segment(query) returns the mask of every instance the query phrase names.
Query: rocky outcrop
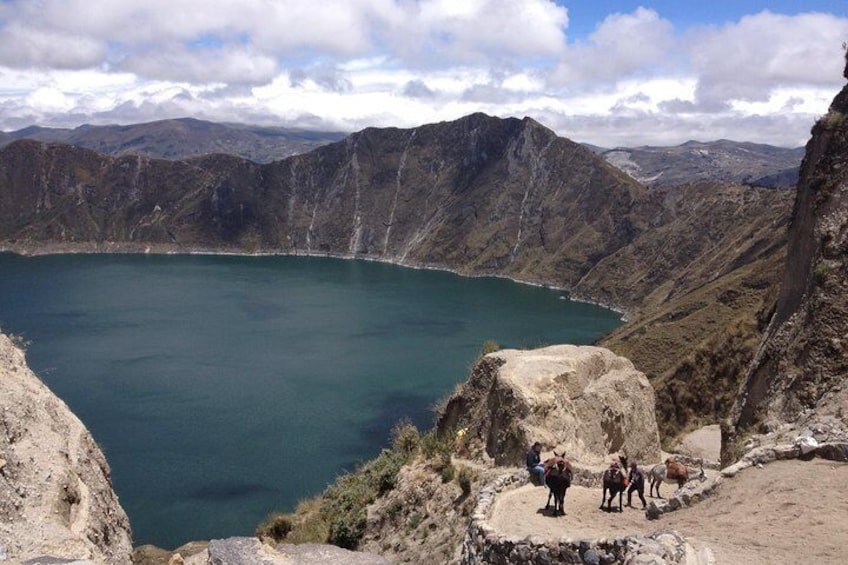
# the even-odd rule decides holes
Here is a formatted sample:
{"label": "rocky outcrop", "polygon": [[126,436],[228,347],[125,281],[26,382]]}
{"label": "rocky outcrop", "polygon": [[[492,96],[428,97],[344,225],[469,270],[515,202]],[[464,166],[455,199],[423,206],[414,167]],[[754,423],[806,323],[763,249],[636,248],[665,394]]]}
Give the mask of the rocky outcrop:
{"label": "rocky outcrop", "polygon": [[530,351],[504,350],[486,355],[474,366],[470,379],[458,388],[448,400],[437,422],[437,430],[444,435],[451,430],[466,429],[468,445],[476,455],[491,457],[498,465],[522,465],[529,444],[539,440],[547,449],[565,452],[571,460],[587,465],[604,464],[611,454],[623,454],[642,461],[654,461],[660,458],[659,437],[654,410],[655,402],[653,389],[644,374],[636,370],[630,361],[603,348],[587,346],[559,345]]}
{"label": "rocky outcrop", "polygon": [[724,429],[723,460],[727,464],[738,456],[742,437],[748,434],[769,432],[786,423],[809,428],[822,424],[844,432],[848,427],[848,277],[848,86],[835,97],[827,115],[815,123],[802,166],[789,232],[788,256],[773,317],[740,391],[739,398]]}
{"label": "rocky outcrop", "polygon": [[96,564],[127,565],[132,549],[128,519],[112,488],[109,467],[101,451],[83,425],[70,411],[26,366],[24,354],[7,336],[0,334],[0,467],[0,554],[11,560],[25,561],[43,556],[92,562]]}

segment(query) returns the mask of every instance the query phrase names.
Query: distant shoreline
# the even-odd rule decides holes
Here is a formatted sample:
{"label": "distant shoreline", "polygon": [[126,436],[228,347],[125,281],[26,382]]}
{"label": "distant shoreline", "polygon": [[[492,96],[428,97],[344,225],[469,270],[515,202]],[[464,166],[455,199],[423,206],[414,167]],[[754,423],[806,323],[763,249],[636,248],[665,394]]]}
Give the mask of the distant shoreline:
{"label": "distant shoreline", "polygon": [[83,243],[79,244],[61,243],[50,243],[36,248],[4,244],[0,244],[0,253],[10,253],[26,257],[57,255],[110,254],[143,255],[193,255],[259,257],[304,257],[329,258],[347,260],[357,260],[388,264],[406,268],[447,272],[466,278],[496,278],[509,280],[516,283],[545,288],[566,293],[569,301],[597,306],[619,314],[622,322],[626,324],[629,320],[629,312],[619,305],[606,303],[588,296],[576,295],[568,288],[540,280],[526,280],[498,273],[479,274],[463,272],[457,269],[436,265],[408,263],[396,260],[372,256],[343,254],[328,252],[305,252],[263,251],[249,252],[242,250],[198,249],[189,250],[167,244],[135,244],[108,242],[103,244]]}

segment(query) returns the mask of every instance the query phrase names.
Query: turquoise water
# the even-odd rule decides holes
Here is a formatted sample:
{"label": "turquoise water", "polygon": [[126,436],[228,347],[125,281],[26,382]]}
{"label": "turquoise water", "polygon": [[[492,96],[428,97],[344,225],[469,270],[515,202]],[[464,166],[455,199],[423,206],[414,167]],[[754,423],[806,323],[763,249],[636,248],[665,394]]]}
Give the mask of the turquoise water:
{"label": "turquoise water", "polygon": [[388,443],[391,427],[406,416],[424,430],[433,424],[432,405],[465,378],[483,342],[490,339],[506,347],[526,348],[555,343],[589,344],[621,323],[615,312],[561,299],[562,292],[489,278],[466,279],[444,272],[407,269],[379,263],[300,257],[75,255],[28,258],[0,254],[0,327],[30,340],[27,355],[30,366],[83,420],[105,452],[112,469],[114,485],[133,525],[134,544],[152,543],[170,549],[190,540],[249,534],[269,512],[292,510],[298,501],[319,492],[339,474],[376,455]]}

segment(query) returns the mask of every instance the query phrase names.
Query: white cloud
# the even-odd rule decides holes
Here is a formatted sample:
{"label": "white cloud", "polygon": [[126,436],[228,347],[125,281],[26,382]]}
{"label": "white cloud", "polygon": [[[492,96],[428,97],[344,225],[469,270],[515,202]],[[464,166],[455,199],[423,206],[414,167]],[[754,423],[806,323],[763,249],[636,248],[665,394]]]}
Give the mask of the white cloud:
{"label": "white cloud", "polygon": [[0,28],[0,64],[22,68],[86,68],[95,66],[103,60],[105,49],[101,43],[84,36],[69,34],[60,30],[42,29],[15,22]]}
{"label": "white cloud", "polygon": [[604,145],[671,142],[725,137],[791,145],[800,144],[841,85],[842,41],[848,38],[848,19],[825,14],[781,15],[764,11],[718,27],[678,29],[658,11],[644,8],[608,15],[585,40],[567,41],[569,12],[551,0],[277,0],[216,1],[212,0],[17,0],[0,2],[0,128],[9,129],[32,124],[74,126],[83,123],[123,122],[181,116],[353,130],[372,125],[407,127],[481,111],[500,116],[531,116],[569,137]]}
{"label": "white cloud", "polygon": [[848,36],[848,19],[822,14],[779,15],[767,11],[744,17],[738,22],[721,27],[697,30],[685,38],[692,62],[692,71],[700,77],[696,97],[697,103],[707,109],[720,109],[735,100],[754,102],[768,100],[775,89],[794,85],[833,88],[841,82],[842,67],[841,44]]}
{"label": "white cloud", "polygon": [[676,58],[672,23],[660,17],[657,12],[640,7],[631,14],[611,14],[600,24],[587,42],[581,42],[569,47],[550,79],[553,86],[572,89],[595,88],[600,84],[618,81],[636,75],[653,75]]}

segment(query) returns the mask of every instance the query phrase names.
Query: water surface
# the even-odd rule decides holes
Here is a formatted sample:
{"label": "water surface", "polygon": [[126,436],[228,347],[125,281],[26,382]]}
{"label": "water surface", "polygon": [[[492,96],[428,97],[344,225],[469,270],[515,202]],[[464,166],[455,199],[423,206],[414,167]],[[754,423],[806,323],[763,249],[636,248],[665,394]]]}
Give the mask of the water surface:
{"label": "water surface", "polygon": [[21,334],[30,341],[27,356],[30,366],[82,419],[106,453],[120,500],[130,517],[136,545],[149,542],[170,549],[190,540],[249,534],[271,510],[291,511],[299,500],[319,492],[339,474],[376,455],[388,443],[391,426],[406,416],[424,430],[433,424],[432,405],[465,378],[483,342],[490,339],[505,347],[524,348],[556,343],[588,344],[621,323],[615,312],[562,299],[562,292],[490,278],[468,279],[443,272],[407,269],[381,263],[300,257],[73,255],[27,258],[0,254],[0,325],[5,333]]}

